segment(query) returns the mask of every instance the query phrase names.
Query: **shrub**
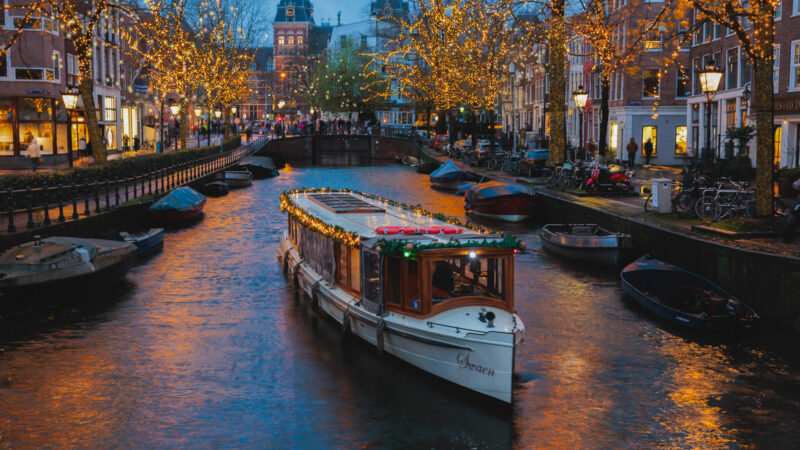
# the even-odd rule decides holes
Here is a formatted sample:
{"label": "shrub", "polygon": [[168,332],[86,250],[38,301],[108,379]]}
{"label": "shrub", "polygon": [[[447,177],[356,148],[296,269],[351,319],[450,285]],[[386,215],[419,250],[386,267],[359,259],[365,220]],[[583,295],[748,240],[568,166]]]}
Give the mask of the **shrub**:
{"label": "shrub", "polygon": [[[54,187],[60,184],[66,186],[74,183],[79,185],[88,182],[129,178],[138,176],[154,170],[166,168],[171,166],[201,159],[208,156],[219,154],[219,145],[213,145],[208,147],[203,147],[166,153],[144,155],[135,157],[109,161],[101,164],[59,170],[54,172],[45,172],[5,175],[0,176],[0,190],[5,191],[9,189],[16,190],[20,189],[41,187],[46,183],[48,187]],[[239,147],[242,139],[237,135],[223,144],[223,151],[227,152]]]}
{"label": "shrub", "polygon": [[755,170],[752,166],[752,163],[749,157],[750,156],[743,155],[732,158],[731,160],[718,164],[714,171],[716,176],[721,177],[728,177],[734,180],[741,181],[747,181],[753,178],[755,174]]}
{"label": "shrub", "polygon": [[796,168],[783,168],[778,171],[777,175],[778,179],[782,179],[795,180],[800,178],[800,167]]}

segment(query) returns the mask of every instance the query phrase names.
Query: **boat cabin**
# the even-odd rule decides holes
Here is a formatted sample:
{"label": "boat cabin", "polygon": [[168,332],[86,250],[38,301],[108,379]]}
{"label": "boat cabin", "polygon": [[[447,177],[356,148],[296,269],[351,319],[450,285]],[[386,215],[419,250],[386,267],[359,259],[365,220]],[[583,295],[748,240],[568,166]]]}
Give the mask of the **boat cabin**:
{"label": "boat cabin", "polygon": [[284,204],[289,213],[289,239],[306,262],[330,285],[334,284],[360,300],[365,309],[376,314],[388,311],[424,318],[457,307],[474,305],[489,306],[512,312],[514,308],[513,297],[514,247],[500,244],[506,242],[500,235],[474,231],[439,220],[425,211],[359,193],[327,191],[286,194]]}

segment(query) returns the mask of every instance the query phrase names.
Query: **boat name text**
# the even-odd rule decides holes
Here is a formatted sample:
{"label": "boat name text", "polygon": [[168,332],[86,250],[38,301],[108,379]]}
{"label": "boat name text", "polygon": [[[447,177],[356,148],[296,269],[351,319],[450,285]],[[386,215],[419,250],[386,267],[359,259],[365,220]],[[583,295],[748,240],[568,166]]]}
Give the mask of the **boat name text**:
{"label": "boat name text", "polygon": [[494,376],[495,372],[494,369],[480,365],[469,362],[469,352],[462,352],[457,355],[457,363],[459,367],[474,371],[482,374],[490,376]]}

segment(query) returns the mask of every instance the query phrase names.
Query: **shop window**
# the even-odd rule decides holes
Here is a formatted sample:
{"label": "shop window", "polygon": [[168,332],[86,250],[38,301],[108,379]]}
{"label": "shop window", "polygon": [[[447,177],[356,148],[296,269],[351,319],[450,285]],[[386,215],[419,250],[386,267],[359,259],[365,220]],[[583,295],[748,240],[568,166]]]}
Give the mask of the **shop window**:
{"label": "shop window", "polygon": [[781,161],[781,154],[782,132],[782,127],[778,125],[774,127],[774,149],[773,168],[779,168]]}
{"label": "shop window", "polygon": [[677,126],[675,130],[675,155],[681,155],[686,153],[687,137],[687,126]]}
{"label": "shop window", "polygon": [[51,122],[20,122],[19,129],[20,155],[27,156],[27,147],[31,142],[36,141],[40,148],[42,154],[53,154],[53,131]]}
{"label": "shop window", "polygon": [[13,108],[11,99],[7,98],[4,99],[0,99],[0,155],[13,155]]}
{"label": "shop window", "polygon": [[19,121],[52,121],[52,102],[50,98],[42,98],[22,98],[18,100],[19,114]]}
{"label": "shop window", "polygon": [[618,122],[611,122],[609,128],[609,144],[610,150],[616,154],[618,146]]}
{"label": "shop window", "polygon": [[645,69],[643,79],[643,98],[658,98],[660,94],[660,73],[658,69]]}
{"label": "shop window", "polygon": [[107,122],[113,122],[117,121],[117,112],[116,97],[106,96],[104,99],[104,112],[105,110],[104,119]]}
{"label": "shop window", "polygon": [[652,157],[657,155],[657,126],[642,126],[642,144],[641,151],[644,156],[644,147],[648,140],[652,140],[653,148]]}

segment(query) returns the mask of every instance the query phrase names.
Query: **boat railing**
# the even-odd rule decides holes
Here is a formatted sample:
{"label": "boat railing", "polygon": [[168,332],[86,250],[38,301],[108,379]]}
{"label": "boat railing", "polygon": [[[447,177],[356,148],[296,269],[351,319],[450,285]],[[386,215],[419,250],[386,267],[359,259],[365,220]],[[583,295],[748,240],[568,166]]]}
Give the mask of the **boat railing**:
{"label": "boat railing", "polygon": [[456,333],[460,333],[462,331],[483,335],[490,333],[488,331],[476,330],[459,326],[450,325],[437,323],[431,321],[427,321],[426,324],[429,328],[442,327],[451,329],[455,329]]}
{"label": "boat railing", "polygon": [[154,166],[151,170],[131,177],[102,179],[80,183],[62,184],[48,186],[46,182],[40,187],[0,191],[0,203],[5,207],[4,213],[0,214],[0,231],[15,232],[20,228],[30,229],[51,224],[82,219],[139,201],[144,201],[166,193],[175,188],[186,185],[237,164],[241,159],[254,153],[264,146],[269,139],[265,136],[231,150],[163,167]]}

